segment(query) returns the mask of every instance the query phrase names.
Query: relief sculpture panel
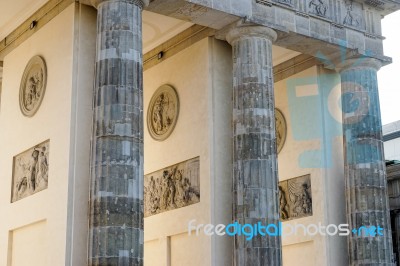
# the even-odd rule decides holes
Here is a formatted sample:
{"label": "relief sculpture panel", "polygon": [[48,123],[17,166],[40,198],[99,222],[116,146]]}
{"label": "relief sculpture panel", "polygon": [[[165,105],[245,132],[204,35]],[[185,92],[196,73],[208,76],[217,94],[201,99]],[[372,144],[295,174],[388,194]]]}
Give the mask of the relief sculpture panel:
{"label": "relief sculpture panel", "polygon": [[31,117],[36,113],[40,106],[43,99],[45,93],[47,76],[47,71],[45,62],[43,58],[39,56],[34,56],[28,63],[23,74],[20,86],[19,99],[21,112],[26,116]]}
{"label": "relief sculpture panel", "polygon": [[312,201],[311,182],[310,175],[306,175],[279,182],[280,213],[282,221],[290,220],[304,217],[308,216],[312,216]]}
{"label": "relief sculpture panel", "polygon": [[326,1],[324,0],[311,0],[308,5],[309,11],[309,13],[322,17],[327,17],[328,15],[327,10],[328,12],[328,5]]}
{"label": "relief sculpture panel", "polygon": [[47,141],[15,156],[13,160],[12,196],[11,203],[21,199],[48,188],[49,151],[50,142]]}
{"label": "relief sculpture panel", "polygon": [[177,122],[178,117],[179,113],[179,100],[178,95],[175,89],[168,85],[163,85],[156,91],[151,99],[148,109],[147,116],[147,122],[149,133],[153,139],[160,141],[165,140],[172,132]]}
{"label": "relief sculpture panel", "polygon": [[200,202],[200,164],[199,157],[194,158],[149,174],[145,175],[144,180],[144,201],[145,217],[151,216],[159,213],[183,207]]}
{"label": "relief sculpture panel", "polygon": [[364,29],[363,14],[363,8],[361,4],[353,1],[351,0],[345,0],[344,3],[345,9],[342,8],[341,13],[342,17],[344,17],[342,23],[346,26],[354,27],[360,29]]}

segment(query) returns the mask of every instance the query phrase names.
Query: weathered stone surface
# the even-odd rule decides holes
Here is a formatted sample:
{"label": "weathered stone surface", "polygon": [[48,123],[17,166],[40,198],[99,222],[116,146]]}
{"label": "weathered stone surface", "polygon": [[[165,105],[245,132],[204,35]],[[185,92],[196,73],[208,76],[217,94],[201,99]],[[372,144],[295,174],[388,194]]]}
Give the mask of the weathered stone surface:
{"label": "weathered stone surface", "polygon": [[[277,158],[275,128],[275,118],[272,58],[272,43],[276,38],[276,34],[273,30],[264,27],[243,25],[230,30],[226,38],[233,47],[233,74],[234,78],[233,121],[234,154],[233,219],[241,224],[256,224],[260,222],[264,225],[272,224],[279,225]],[[243,236],[235,236],[234,247],[234,257],[235,265],[281,265],[281,239],[277,236],[257,236],[249,241]]]}
{"label": "weathered stone surface", "polygon": [[377,71],[380,66],[379,62],[373,59],[362,59],[358,61],[354,60],[346,61],[340,70],[342,91],[343,124],[345,168],[345,181],[347,208],[347,219],[351,229],[358,229],[363,226],[368,227],[374,226],[383,228],[383,235],[378,234],[373,237],[363,234],[352,233],[349,237],[349,265],[393,265],[393,257],[390,220],[384,155],[383,151],[382,130],[377,78]]}
{"label": "weathered stone surface", "polygon": [[[384,0],[380,1],[326,0],[240,0],[152,0],[148,8],[150,11],[192,22],[201,25],[220,30],[241,18],[246,22],[269,27],[277,31],[280,38],[276,41],[277,45],[306,54],[317,56],[317,51],[326,54],[333,54],[341,49],[350,52],[357,48],[357,54],[372,56],[388,64],[391,60],[383,55],[382,31],[380,22],[382,16],[400,8],[400,2],[396,2]],[[379,2],[381,9],[370,7]],[[335,45],[328,47],[327,42]],[[375,39],[374,43],[370,41],[371,37]]]}
{"label": "weathered stone surface", "polygon": [[89,256],[88,265],[143,265],[143,94],[142,61],[142,18],[141,13],[145,1],[132,0],[128,1],[93,1],[98,10],[97,45],[93,127],[91,177]]}

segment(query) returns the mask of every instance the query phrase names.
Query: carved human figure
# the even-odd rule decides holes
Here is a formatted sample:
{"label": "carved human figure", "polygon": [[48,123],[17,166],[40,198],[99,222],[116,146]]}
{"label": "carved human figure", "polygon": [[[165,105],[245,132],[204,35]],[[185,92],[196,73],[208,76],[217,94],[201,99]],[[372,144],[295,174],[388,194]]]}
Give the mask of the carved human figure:
{"label": "carved human figure", "polygon": [[300,191],[294,195],[294,200],[293,213],[295,217],[310,214],[312,213],[312,200],[310,195],[308,191],[309,187],[309,185],[305,183],[303,183],[302,185],[301,183]]}
{"label": "carved human figure", "polygon": [[190,201],[191,197],[190,192],[190,188],[191,186],[190,182],[188,178],[184,178],[184,184],[183,182],[184,192],[184,200],[186,203]]}
{"label": "carved human figure", "polygon": [[170,172],[166,169],[163,173],[163,185],[164,189],[163,194],[163,199],[164,209],[168,208],[169,207],[176,207],[175,200],[175,196],[176,190],[175,185],[173,180],[173,176],[175,175],[177,168],[175,168]]}
{"label": "carved human figure", "polygon": [[294,197],[295,197],[294,203],[292,211],[293,217],[297,217],[301,215],[302,211],[302,202],[299,195],[295,195]]}
{"label": "carved human figure", "polygon": [[185,193],[183,182],[183,170],[178,170],[176,174],[175,180],[176,194],[176,203],[183,205],[183,204]]}
{"label": "carved human figure", "polygon": [[288,210],[288,206],[286,198],[286,194],[283,190],[281,186],[279,186],[280,198],[280,209],[281,219],[284,220],[288,219],[289,217]]}
{"label": "carved human figure", "polygon": [[28,182],[29,182],[28,184],[31,191],[32,192],[34,192],[36,188],[36,184],[37,174],[39,169],[38,164],[39,151],[35,149],[32,153],[29,165],[29,173],[30,173]]}
{"label": "carved human figure", "polygon": [[46,152],[46,147],[42,147],[42,149],[37,151],[39,152],[38,164],[38,172],[37,176],[36,185],[38,187],[43,188],[47,187],[48,177],[48,164]]}
{"label": "carved human figure", "polygon": [[30,110],[33,108],[34,101],[36,97],[36,86],[35,81],[33,77],[30,77],[28,80],[27,93],[25,97],[25,104],[27,109]]}
{"label": "carved human figure", "polygon": [[43,75],[43,71],[41,68],[41,70],[33,75],[36,86],[36,91],[35,95],[37,100],[41,97],[42,91],[42,85]]}
{"label": "carved human figure", "polygon": [[317,14],[317,15],[325,17],[328,8],[326,4],[325,4],[323,0],[311,0],[309,4],[309,8],[312,8],[313,13]]}
{"label": "carved human figure", "polygon": [[185,193],[184,200],[187,204],[188,203],[192,200],[193,196],[197,197],[199,200],[200,196],[200,193],[195,189],[191,186],[191,183],[189,179],[188,178],[184,178],[184,182],[183,185]]}
{"label": "carved human figure", "polygon": [[162,93],[157,100],[154,109],[154,117],[156,125],[156,131],[158,132],[162,132],[165,126],[164,121],[164,108],[166,103],[164,93]]}
{"label": "carved human figure", "polygon": [[39,72],[33,74],[28,78],[26,87],[24,100],[26,109],[28,110],[32,110],[35,106],[41,95],[41,81],[43,78],[43,74],[41,69]]}
{"label": "carved human figure", "polygon": [[25,176],[23,177],[22,177],[16,185],[17,195],[17,199],[19,199],[23,197],[23,195],[27,189],[28,188],[28,184],[27,177]]}
{"label": "carved human figure", "polygon": [[353,15],[353,1],[349,0],[351,1],[345,1],[345,3],[347,11],[346,17],[344,19],[343,24],[346,25],[354,26],[356,27],[360,25],[360,22],[356,15]]}
{"label": "carved human figure", "polygon": [[147,189],[148,198],[148,208],[150,212],[154,214],[155,213],[159,210],[159,198],[158,191],[156,185],[156,183],[153,176],[150,177],[149,185]]}
{"label": "carved human figure", "polygon": [[309,187],[305,182],[302,186],[302,192],[301,196],[302,202],[302,210],[303,214],[308,214],[312,212],[312,203],[311,198],[308,191]]}

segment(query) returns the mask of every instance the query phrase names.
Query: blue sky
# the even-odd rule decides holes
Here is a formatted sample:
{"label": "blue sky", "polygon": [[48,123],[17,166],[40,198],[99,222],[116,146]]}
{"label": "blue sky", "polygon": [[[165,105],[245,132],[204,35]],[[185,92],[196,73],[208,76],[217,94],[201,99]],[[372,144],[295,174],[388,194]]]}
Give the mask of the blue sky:
{"label": "blue sky", "polygon": [[393,64],[383,67],[378,73],[382,120],[382,124],[387,124],[395,121],[400,120],[400,33],[399,29],[400,25],[400,11],[398,11],[385,17],[382,21],[383,36],[387,37],[384,43],[384,49],[385,55],[393,58]]}

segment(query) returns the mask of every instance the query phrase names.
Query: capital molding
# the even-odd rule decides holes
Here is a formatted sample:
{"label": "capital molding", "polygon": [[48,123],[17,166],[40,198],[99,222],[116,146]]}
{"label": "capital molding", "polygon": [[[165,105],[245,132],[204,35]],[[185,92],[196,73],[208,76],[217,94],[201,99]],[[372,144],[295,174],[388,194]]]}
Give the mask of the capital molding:
{"label": "capital molding", "polygon": [[382,66],[382,62],[379,60],[374,58],[364,57],[360,57],[358,58],[352,58],[346,59],[341,62],[336,64],[336,68],[340,74],[341,73],[345,71],[347,71],[357,69],[361,69],[370,68],[375,69],[377,72]]}
{"label": "capital molding", "polygon": [[124,2],[137,5],[138,6],[143,9],[144,8],[149,5],[149,0],[90,0],[90,2],[97,10],[99,5],[105,2]]}
{"label": "capital molding", "polygon": [[240,22],[235,25],[230,26],[230,27],[227,32],[225,38],[232,46],[234,42],[235,42],[241,38],[245,38],[252,37],[262,38],[270,40],[271,42],[275,42],[277,38],[277,32],[272,29],[268,27],[264,26],[261,26],[257,25]]}

